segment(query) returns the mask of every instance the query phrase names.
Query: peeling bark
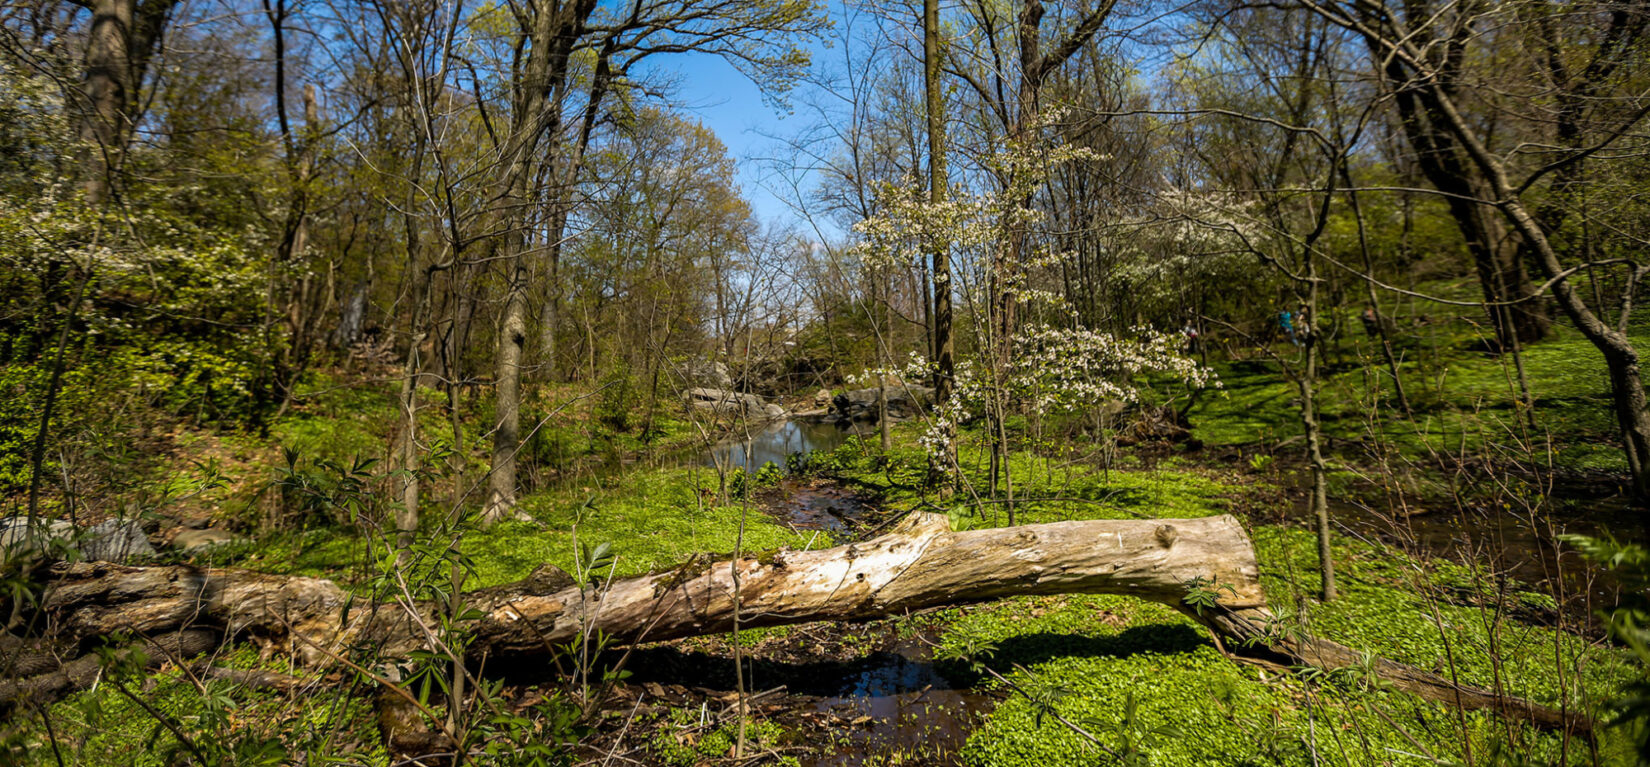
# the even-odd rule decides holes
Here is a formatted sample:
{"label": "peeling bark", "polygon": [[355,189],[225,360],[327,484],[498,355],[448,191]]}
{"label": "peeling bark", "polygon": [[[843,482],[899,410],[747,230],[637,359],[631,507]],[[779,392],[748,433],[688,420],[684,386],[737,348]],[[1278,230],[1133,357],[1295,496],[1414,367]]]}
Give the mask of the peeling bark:
{"label": "peeling bark", "polygon": [[[484,615],[474,626],[468,653],[474,663],[487,659],[491,668],[544,655],[586,632],[600,631],[617,645],[726,632],[734,627],[736,573],[741,629],[829,620],[868,620],[926,608],[1035,594],[1098,593],[1126,595],[1169,605],[1210,628],[1228,650],[1272,663],[1334,668],[1364,664],[1362,653],[1320,638],[1279,639],[1266,636],[1268,612],[1253,547],[1241,524],[1231,515],[1194,519],[1072,521],[953,533],[941,514],[913,514],[877,538],[831,549],[779,552],[720,562],[699,560],[670,571],[581,588],[545,569],[518,583],[470,593],[466,601]],[[180,566],[130,567],[100,562],[58,565],[42,608],[59,641],[84,647],[117,630],[151,637],[200,628],[261,643],[266,652],[290,653],[309,663],[322,663],[367,645],[392,658],[424,646],[433,605],[405,608],[358,599],[328,580]],[[1544,727],[1586,730],[1586,718],[1489,691],[1461,686],[1419,669],[1376,659],[1375,670],[1396,687],[1435,701],[1470,709],[1488,709]],[[1185,603],[1190,583],[1218,584],[1218,604],[1197,611]]]}

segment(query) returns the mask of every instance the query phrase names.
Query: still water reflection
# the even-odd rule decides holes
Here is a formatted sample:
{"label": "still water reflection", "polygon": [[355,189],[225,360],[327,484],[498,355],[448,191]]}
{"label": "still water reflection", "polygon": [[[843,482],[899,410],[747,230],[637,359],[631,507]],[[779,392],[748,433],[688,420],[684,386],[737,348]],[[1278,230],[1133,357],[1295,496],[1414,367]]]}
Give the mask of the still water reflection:
{"label": "still water reflection", "polygon": [[701,455],[700,462],[706,466],[724,465],[729,468],[756,469],[770,461],[783,468],[788,454],[834,449],[854,433],[831,424],[793,420],[785,420],[752,429],[748,439],[730,439],[714,445]]}

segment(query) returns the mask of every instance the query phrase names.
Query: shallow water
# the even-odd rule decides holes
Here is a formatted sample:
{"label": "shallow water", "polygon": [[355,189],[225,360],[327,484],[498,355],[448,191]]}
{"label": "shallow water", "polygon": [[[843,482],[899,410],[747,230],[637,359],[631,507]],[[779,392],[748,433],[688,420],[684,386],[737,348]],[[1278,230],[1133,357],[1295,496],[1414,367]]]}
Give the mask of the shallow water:
{"label": "shallow water", "polygon": [[786,483],[781,497],[769,505],[769,512],[794,528],[801,530],[822,530],[834,533],[848,532],[866,521],[867,514],[873,510],[862,497],[848,490],[833,485],[796,486]]}
{"label": "shallow water", "polygon": [[699,464],[706,466],[722,465],[731,468],[753,470],[771,462],[783,468],[789,454],[834,449],[854,434],[851,430],[839,428],[832,424],[793,420],[784,420],[753,429],[747,438],[733,438],[713,445],[699,456]]}
{"label": "shallow water", "polygon": [[[984,714],[995,705],[994,699],[953,683],[934,665],[929,644],[938,636],[932,632],[896,641],[844,676],[835,690],[811,703],[814,714],[835,722],[830,743],[799,759],[803,767],[832,767],[863,764],[877,757],[901,764],[951,764]],[[783,468],[789,455],[837,448],[856,432],[829,424],[790,420],[768,425],[744,439],[731,439],[718,444],[698,456],[702,465],[752,470],[770,462]],[[768,504],[768,512],[795,529],[850,534],[862,526],[876,509],[854,492],[835,486],[786,481],[779,497]]]}
{"label": "shallow water", "polygon": [[870,656],[873,664],[845,678],[837,695],[824,697],[815,703],[815,711],[849,723],[837,733],[835,747],[800,758],[803,767],[834,767],[861,764],[876,756],[901,764],[951,764],[982,717],[996,704],[993,698],[953,684],[933,663],[931,645],[938,633],[931,631],[898,641],[887,650]]}

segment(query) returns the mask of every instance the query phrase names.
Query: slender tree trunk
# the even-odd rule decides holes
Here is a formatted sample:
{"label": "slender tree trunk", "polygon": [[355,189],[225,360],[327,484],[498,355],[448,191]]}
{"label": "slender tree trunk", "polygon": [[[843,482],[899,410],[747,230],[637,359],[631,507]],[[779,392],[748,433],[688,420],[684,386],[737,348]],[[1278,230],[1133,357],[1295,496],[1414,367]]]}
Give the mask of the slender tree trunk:
{"label": "slender tree trunk", "polygon": [[[884,277],[882,288],[881,315],[881,329],[878,335],[878,345],[882,368],[886,369],[892,365],[891,335],[892,313],[890,302],[892,290],[891,279],[892,269]],[[886,374],[879,375],[878,407],[881,450],[886,454],[891,448],[891,430],[888,406],[888,382]]]}
{"label": "slender tree trunk", "polygon": [[565,227],[566,213],[558,206],[549,229],[551,240],[547,245],[548,289],[541,312],[539,352],[540,364],[539,377],[548,381],[557,381],[557,340],[556,333],[560,320],[562,295],[559,270],[562,247],[561,241]]}
{"label": "slender tree trunk", "polygon": [[512,270],[498,339],[495,389],[496,423],[489,481],[489,493],[482,517],[482,524],[492,524],[510,515],[516,502],[517,468],[516,457],[520,444],[520,394],[522,353],[526,341],[525,308],[526,268],[518,262]]}
{"label": "slender tree trunk", "polygon": [[[950,252],[944,243],[929,243],[933,280],[933,339],[935,370],[933,383],[944,445],[943,456],[931,470],[943,476],[950,476],[955,466],[955,424],[948,419],[947,409],[954,394],[955,376],[954,342],[952,336],[953,315]],[[948,184],[944,93],[940,75],[942,56],[939,19],[939,0],[923,0],[924,79],[929,169],[929,203],[936,207],[945,203],[948,195]]]}
{"label": "slender tree trunk", "polygon": [[[59,332],[50,375],[44,395],[39,421],[31,450],[27,516],[31,521],[38,517],[39,492],[42,484],[42,472],[47,440],[65,365],[68,340],[75,320],[87,289],[93,278],[93,271],[88,267],[84,268],[83,274]],[[34,528],[31,523],[29,529],[32,535]],[[94,248],[97,241],[94,237]]]}
{"label": "slender tree trunk", "polygon": [[[395,544],[404,563],[407,559],[419,524],[420,470],[420,458],[417,441],[418,379],[422,373],[421,348],[425,335],[423,328],[431,291],[432,270],[416,270],[419,278],[415,288],[415,303],[409,330],[408,346],[400,399],[403,421],[399,460],[402,472],[400,502],[394,513]],[[416,249],[411,258],[416,259]]]}
{"label": "slender tree trunk", "polygon": [[1331,545],[1332,531],[1327,499],[1327,464],[1323,454],[1321,428],[1316,397],[1321,336],[1318,322],[1319,282],[1314,258],[1307,252],[1307,299],[1305,311],[1296,320],[1299,326],[1297,332],[1303,335],[1305,361],[1298,384],[1302,402],[1301,415],[1312,482],[1310,508],[1316,528],[1322,601],[1332,601],[1338,596]]}
{"label": "slender tree trunk", "polygon": [[1394,386],[1394,391],[1400,407],[1407,416],[1412,410],[1403,386],[1403,380],[1390,337],[1387,317],[1382,310],[1375,284],[1374,262],[1368,240],[1366,223],[1358,194],[1349,171],[1343,166],[1344,180],[1348,189],[1348,199],[1356,221],[1359,246],[1365,273],[1363,281],[1374,319],[1378,342]]}

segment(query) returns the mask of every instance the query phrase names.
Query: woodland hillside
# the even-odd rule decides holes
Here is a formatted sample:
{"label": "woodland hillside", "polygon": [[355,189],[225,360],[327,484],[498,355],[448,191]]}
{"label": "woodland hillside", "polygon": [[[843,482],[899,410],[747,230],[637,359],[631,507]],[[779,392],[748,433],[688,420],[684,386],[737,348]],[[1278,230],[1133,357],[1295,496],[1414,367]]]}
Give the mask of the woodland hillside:
{"label": "woodland hillside", "polygon": [[1014,767],[1069,765],[1650,765],[1650,411],[1640,359],[1650,331],[1639,293],[1650,259],[1650,6],[1631,0],[1131,0],[844,2],[789,0],[5,0],[0,3],[0,653],[0,765],[951,765]]}

